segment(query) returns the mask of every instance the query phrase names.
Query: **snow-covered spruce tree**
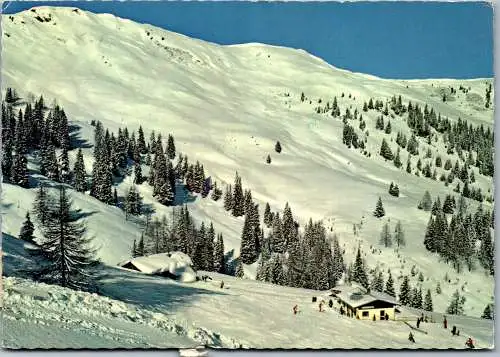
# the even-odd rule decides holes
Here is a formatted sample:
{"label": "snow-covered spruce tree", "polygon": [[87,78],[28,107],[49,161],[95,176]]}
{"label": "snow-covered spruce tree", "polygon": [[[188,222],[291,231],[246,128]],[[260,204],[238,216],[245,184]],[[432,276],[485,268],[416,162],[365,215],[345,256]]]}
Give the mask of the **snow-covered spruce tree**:
{"label": "snow-covered spruce tree", "polygon": [[238,261],[236,265],[235,274],[235,276],[239,278],[243,278],[244,277],[244,273],[243,266],[241,261]]}
{"label": "snow-covered spruce tree", "polygon": [[251,192],[251,190],[245,190],[244,193],[244,210],[246,215],[251,210],[253,209],[253,200]]}
{"label": "snow-covered spruce tree", "polygon": [[384,293],[388,294],[389,296],[396,297],[396,295],[394,287],[394,282],[390,271],[389,270],[389,275],[385,286]]}
{"label": "snow-covered spruce tree", "polygon": [[384,138],[382,141],[380,152],[380,155],[387,160],[393,160],[394,158],[393,154],[388,144]]}
{"label": "snow-covered spruce tree", "polygon": [[1,159],[2,165],[2,172],[4,181],[9,180],[11,175],[13,163],[13,140],[10,135],[2,139],[2,155]]}
{"label": "snow-covered spruce tree", "polygon": [[134,184],[141,185],[144,180],[143,176],[142,175],[142,168],[140,163],[138,162],[137,161],[134,165]]}
{"label": "snow-covered spruce tree", "polygon": [[432,312],[433,310],[433,306],[432,297],[430,289],[428,289],[425,298],[423,308],[426,311],[428,311]]}
{"label": "snow-covered spruce tree", "polygon": [[383,226],[380,238],[380,244],[387,248],[392,246],[392,239],[388,223],[386,221]]}
{"label": "snow-covered spruce tree", "polygon": [[176,150],[174,141],[174,137],[170,134],[168,135],[167,150],[167,154],[169,159],[172,160],[175,158],[176,154]]}
{"label": "snow-covered spruce tree", "polygon": [[463,315],[464,311],[464,305],[466,300],[465,296],[460,296],[459,292],[457,289],[453,294],[449,305],[446,311],[447,314],[459,315]]}
{"label": "snow-covered spruce tree", "polygon": [[214,271],[214,252],[215,232],[214,227],[212,221],[209,227],[206,232],[205,237],[204,243],[203,258],[203,270],[208,271]]}
{"label": "snow-covered spruce tree", "polygon": [[224,208],[227,212],[228,211],[232,210],[233,206],[233,198],[232,187],[231,185],[227,185],[224,197]]}
{"label": "snow-covered spruce tree", "polygon": [[299,245],[298,233],[291,209],[287,201],[283,214],[283,233],[287,248],[287,250],[294,246]]}
{"label": "snow-covered spruce tree", "polygon": [[113,180],[112,168],[110,154],[107,146],[109,141],[103,131],[102,123],[97,122],[94,135],[95,135],[94,160],[92,175],[92,181],[90,195],[105,203],[109,204],[113,204],[113,195],[112,190]]}
{"label": "snow-covered spruce tree", "polygon": [[335,281],[337,281],[341,279],[345,271],[345,266],[344,262],[343,253],[341,249],[339,243],[338,238],[335,234],[333,240],[333,272]]}
{"label": "snow-covered spruce tree", "polygon": [[436,200],[433,204],[431,209],[431,213],[434,215],[437,215],[441,210],[442,209],[440,200],[439,195]]}
{"label": "snow-covered spruce tree", "polygon": [[494,247],[492,242],[491,233],[488,227],[486,235],[482,237],[481,244],[479,252],[479,260],[481,264],[490,275],[494,275],[494,265],[495,261],[494,256]]}
{"label": "snow-covered spruce tree", "polygon": [[494,320],[494,305],[492,304],[487,304],[481,316],[482,319],[485,319]]}
{"label": "snow-covered spruce tree", "polygon": [[137,144],[139,151],[141,154],[145,154],[147,153],[147,149],[145,139],[144,132],[141,125],[140,127],[139,125],[138,133]]}
{"label": "snow-covered spruce tree", "polygon": [[443,207],[443,212],[447,214],[453,214],[454,212],[454,206],[453,202],[452,197],[451,195],[447,195],[444,202]]}
{"label": "snow-covered spruce tree", "polygon": [[60,181],[67,184],[71,183],[72,177],[72,173],[70,167],[68,153],[68,149],[64,146],[62,149],[61,154],[59,158],[60,168]]}
{"label": "snow-covered spruce tree", "polygon": [[281,145],[279,141],[277,141],[275,145],[275,150],[277,153],[281,153],[282,150]]}
{"label": "snow-covered spruce tree", "polygon": [[394,239],[395,242],[398,247],[399,248],[405,246],[406,242],[405,241],[404,231],[402,226],[401,221],[398,221],[395,228]]}
{"label": "snow-covered spruce tree", "polygon": [[396,154],[394,158],[394,163],[395,167],[399,168],[403,165],[402,164],[400,156],[400,150],[398,146]]}
{"label": "snow-covered spruce tree", "polygon": [[242,185],[241,181],[241,177],[239,176],[237,172],[236,171],[235,178],[234,189],[232,197],[232,215],[236,217],[238,217],[243,216],[245,212],[244,207],[245,209],[245,205]]}
{"label": "snow-covered spruce tree", "polygon": [[283,234],[283,227],[281,219],[278,212],[276,213],[273,220],[272,229],[269,239],[270,239],[271,248],[272,252],[279,253],[284,253],[286,250],[286,243],[285,238]]}
{"label": "snow-covered spruce tree", "polygon": [[144,256],[145,254],[144,237],[142,234],[141,237],[138,243],[137,248],[137,256]]}
{"label": "snow-covered spruce tree", "polygon": [[218,273],[225,274],[225,266],[224,245],[223,238],[222,234],[218,234],[217,239],[215,244],[214,255],[214,271]]}
{"label": "snow-covered spruce tree", "polygon": [[[14,143],[15,151],[15,156],[13,162],[11,176],[11,182],[24,188],[29,188],[29,178],[27,166],[27,152],[28,154],[26,139],[24,135],[24,130],[20,129],[17,129],[16,138]],[[18,122],[18,126],[22,125],[21,117]]]}
{"label": "snow-covered spruce tree", "polygon": [[375,211],[374,209],[373,215],[378,218],[383,218],[381,217],[385,216],[385,209],[384,209],[382,201],[380,195],[379,197],[376,206]]}
{"label": "snow-covered spruce tree", "polygon": [[399,300],[400,304],[409,306],[411,301],[410,302],[411,292],[411,287],[410,285],[408,276],[404,276],[403,281],[400,287]]}
{"label": "snow-covered spruce tree", "polygon": [[26,215],[26,219],[23,223],[20,230],[19,239],[32,243],[34,240],[34,235],[33,237],[34,231],[34,226],[30,218],[29,212],[27,212]]}
{"label": "snow-covered spruce tree", "polygon": [[418,207],[419,209],[423,209],[425,211],[431,211],[432,207],[432,199],[429,192],[427,191],[425,191],[424,195],[420,202],[419,203]]}
{"label": "snow-covered spruce tree", "polygon": [[245,218],[241,240],[240,255],[241,261],[245,264],[253,264],[257,260],[258,256],[257,251],[255,245],[255,240],[254,231],[252,226],[250,222],[250,213],[245,215]]}
{"label": "snow-covered spruce tree", "polygon": [[266,203],[265,209],[264,212],[264,223],[268,228],[271,226],[272,222],[272,218],[271,211],[269,203]]}
{"label": "snow-covered spruce tree", "polygon": [[383,291],[384,285],[383,276],[381,271],[375,271],[372,281],[371,285],[371,289],[374,291],[381,292]]}
{"label": "snow-covered spruce tree", "polygon": [[33,210],[35,214],[36,219],[40,224],[44,225],[48,221],[50,214],[51,207],[53,207],[53,198],[48,193],[46,188],[42,182],[36,192],[34,203],[33,206]]}
{"label": "snow-covered spruce tree", "polygon": [[222,190],[217,186],[217,182],[214,182],[213,190],[212,193],[211,197],[214,201],[218,201],[222,196]]}
{"label": "snow-covered spruce tree", "polygon": [[418,309],[422,309],[423,308],[423,304],[422,291],[420,287],[417,289],[415,286],[413,296],[413,301],[414,307]]}
{"label": "snow-covered spruce tree", "polygon": [[390,194],[395,197],[399,197],[399,189],[398,185],[397,185],[392,182],[391,183],[389,189],[389,194]]}
{"label": "snow-covered spruce tree", "polygon": [[129,189],[129,190],[125,199],[125,207],[126,219],[128,219],[129,215],[131,215],[136,216],[141,214],[142,210],[142,198],[140,194],[137,190],[134,184]]}
{"label": "snow-covered spruce tree", "polygon": [[66,192],[65,186],[59,186],[59,197],[55,202],[48,220],[42,225],[43,239],[41,243],[41,249],[47,261],[39,270],[40,278],[44,281],[79,290],[86,290],[91,288],[93,276],[92,270],[96,262],[94,258],[95,253],[91,246],[91,239],[85,236],[86,226],[80,220],[72,209],[72,203],[70,198]]}
{"label": "snow-covered spruce tree", "polygon": [[74,172],[73,179],[73,184],[75,189],[79,192],[85,192],[87,189],[86,172],[83,158],[83,154],[81,149],[78,149],[78,151],[76,161],[74,167],[73,174]]}
{"label": "snow-covered spruce tree", "polygon": [[370,284],[369,283],[368,278],[364,264],[364,263],[361,257],[361,252],[359,246],[358,248],[352,271],[352,281],[358,283],[366,289],[369,289]]}
{"label": "snow-covered spruce tree", "polygon": [[137,249],[136,240],[134,239],[131,251],[131,254],[132,258],[136,258],[138,256]]}

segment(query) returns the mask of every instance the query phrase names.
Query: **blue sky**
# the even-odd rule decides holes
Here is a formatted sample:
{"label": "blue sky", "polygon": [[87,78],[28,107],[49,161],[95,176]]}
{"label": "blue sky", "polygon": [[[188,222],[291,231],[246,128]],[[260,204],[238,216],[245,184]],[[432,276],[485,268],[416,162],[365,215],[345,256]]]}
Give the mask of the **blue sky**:
{"label": "blue sky", "polygon": [[13,2],[2,5],[6,13],[13,13],[39,5],[71,6],[99,13],[110,13],[139,22],[147,23],[190,36],[222,44],[257,42],[303,49],[321,58],[335,66],[357,72],[369,73],[386,78],[472,78],[493,76],[493,11],[491,5],[486,3],[406,2],[309,3],[289,2],[285,3],[259,2],[129,2],[105,1],[107,2]]}

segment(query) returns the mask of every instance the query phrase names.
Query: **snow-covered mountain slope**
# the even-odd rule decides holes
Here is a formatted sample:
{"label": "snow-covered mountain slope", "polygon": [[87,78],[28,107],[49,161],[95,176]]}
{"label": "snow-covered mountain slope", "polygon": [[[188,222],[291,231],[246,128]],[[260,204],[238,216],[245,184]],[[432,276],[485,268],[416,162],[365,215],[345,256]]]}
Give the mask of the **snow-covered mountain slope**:
{"label": "snow-covered mountain slope", "polygon": [[[493,111],[482,106],[485,89],[491,79],[463,80],[425,80],[409,81],[387,80],[338,69],[300,50],[256,44],[220,46],[109,15],[98,15],[70,8],[42,7],[12,15],[3,15],[2,86],[17,88],[22,96],[42,94],[48,102],[56,98],[72,122],[80,127],[79,137],[91,145],[93,138],[91,120],[99,120],[114,132],[123,125],[134,131],[142,124],[148,137],[151,130],[175,136],[177,150],[204,164],[207,173],[220,183],[233,183],[235,170],[242,176],[244,188],[249,188],[262,209],[267,201],[273,210],[281,210],[288,201],[301,224],[310,218],[321,219],[339,236],[349,262],[360,242],[364,252],[369,253],[372,245],[377,247],[383,223],[371,215],[378,196],[382,197],[387,215],[382,221],[402,220],[408,245],[399,252],[400,257],[391,249],[381,248],[381,254],[366,254],[366,261],[372,268],[378,264],[385,272],[389,267],[396,277],[409,271],[414,264],[424,275],[423,289],[434,289],[439,280],[444,293],[433,295],[435,310],[444,311],[453,292],[464,284],[466,314],[478,317],[486,305],[492,301],[494,281],[480,270],[457,275],[452,268],[427,251],[422,244],[429,214],[415,208],[426,189],[434,196],[452,193],[453,186],[408,174],[387,163],[377,154],[383,134],[374,129],[377,112],[362,113],[370,132],[366,146],[372,154],[369,159],[358,151],[348,149],[342,142],[342,122],[325,114],[316,114],[313,110],[319,99],[331,102],[335,95],[343,112],[348,107],[361,111],[364,102],[371,98],[385,100],[401,94],[404,102],[426,103],[451,120],[465,119],[474,124],[493,127]],[[140,236],[139,228],[126,221],[122,212],[83,195],[72,192],[77,207],[88,213],[89,232],[96,237],[100,259],[113,266],[129,257],[132,241]],[[213,221],[216,230],[224,234],[226,250],[238,255],[243,219],[229,216],[220,202],[198,198],[188,205],[195,218],[201,221]],[[3,221],[2,232],[17,236],[26,211],[31,207],[33,192],[6,184],[2,199]],[[459,93],[451,100],[442,103],[442,91],[460,85],[471,88],[467,95]],[[153,202],[149,185],[140,185],[146,202],[154,204],[158,216],[171,210]],[[492,179],[477,174],[475,178],[485,193],[492,187]],[[392,180],[400,186],[400,198],[391,197],[386,191]],[[393,138],[399,129],[409,134],[409,127],[393,119]],[[87,171],[91,170],[92,148],[84,148]],[[132,181],[128,178],[119,186],[119,192],[124,193]],[[279,155],[274,152],[274,144],[278,139],[284,149]],[[444,148],[437,145],[431,149],[447,157]],[[361,222],[359,234],[354,237],[352,226]],[[300,96],[303,91],[312,102],[301,102]],[[254,267],[244,267],[249,277],[255,273]],[[450,285],[442,281],[446,271],[451,281]],[[273,157],[271,165],[264,162],[268,153]]]}
{"label": "snow-covered mountain slope", "polygon": [[[477,348],[491,348],[493,344],[493,322],[476,318],[448,316],[449,326],[455,325],[460,331],[460,337],[455,337],[441,326],[442,314],[432,313],[435,323],[421,323],[420,332],[414,332],[416,344],[408,342],[409,327],[402,321],[360,321],[340,315],[338,310],[327,308],[325,312],[318,312],[316,303],[310,303],[313,296],[329,300],[325,293],[315,291],[282,287],[251,280],[243,280],[208,272],[212,279],[206,282],[184,283],[114,268],[105,269],[99,281],[100,295],[78,292],[55,286],[34,283],[29,280],[13,277],[22,259],[24,266],[29,259],[20,240],[7,236],[4,241],[5,259],[3,326],[5,347],[80,348],[143,348],[194,347],[200,344],[225,348],[395,348],[422,348],[463,349],[465,340],[469,336],[473,337]],[[419,311],[402,310],[402,315],[406,316],[413,327]],[[300,312],[295,316],[291,309],[297,303]],[[226,284],[220,289],[221,278]],[[26,329],[33,333],[25,333]]]}

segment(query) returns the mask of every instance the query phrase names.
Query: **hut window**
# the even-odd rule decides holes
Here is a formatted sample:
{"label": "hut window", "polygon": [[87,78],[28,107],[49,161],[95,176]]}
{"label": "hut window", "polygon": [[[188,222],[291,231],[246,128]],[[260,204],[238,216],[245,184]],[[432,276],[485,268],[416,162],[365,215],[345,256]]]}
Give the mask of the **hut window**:
{"label": "hut window", "polygon": [[380,311],[380,316],[384,316],[385,315],[385,311],[383,310]]}
{"label": "hut window", "polygon": [[368,317],[369,315],[369,311],[363,311],[362,314],[363,317]]}

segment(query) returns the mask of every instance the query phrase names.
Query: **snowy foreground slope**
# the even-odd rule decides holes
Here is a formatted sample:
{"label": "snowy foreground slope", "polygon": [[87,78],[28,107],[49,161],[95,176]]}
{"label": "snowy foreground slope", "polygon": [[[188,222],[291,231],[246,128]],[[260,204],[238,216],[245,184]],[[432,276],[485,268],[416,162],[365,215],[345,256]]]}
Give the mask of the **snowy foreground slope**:
{"label": "snowy foreground slope", "polygon": [[[387,99],[400,94],[405,102],[427,103],[452,120],[463,118],[475,125],[493,126],[493,108],[485,109],[478,98],[492,79],[395,81],[340,70],[300,50],[254,44],[219,46],[127,20],[66,8],[43,7],[10,16],[2,15],[2,87],[16,87],[22,96],[43,94],[48,104],[55,98],[79,130],[78,137],[90,146],[84,150],[87,171],[91,173],[93,130],[89,121],[98,119],[113,132],[123,125],[134,131],[142,124],[148,138],[151,130],[175,136],[177,150],[202,163],[209,175],[220,183],[233,183],[235,170],[242,176],[244,188],[249,188],[262,210],[267,201],[273,210],[282,210],[287,201],[301,224],[310,218],[323,220],[346,248],[346,262],[351,260],[359,243],[365,253],[378,244],[382,223],[371,215],[378,196],[382,196],[388,220],[403,222],[407,244],[400,252],[404,265],[392,249],[381,248],[382,254],[365,256],[368,266],[392,270],[394,277],[408,273],[413,264],[426,278],[421,288],[434,290],[439,281],[444,293],[433,295],[434,310],[445,311],[452,293],[466,283],[463,293],[466,297],[465,313],[472,318],[460,318],[456,323],[462,331],[475,337],[482,348],[492,346],[493,324],[478,319],[487,303],[493,302],[494,280],[480,269],[458,275],[452,268],[427,251],[422,244],[429,214],[416,208],[425,190],[442,198],[454,188],[398,170],[377,155],[382,135],[374,129],[376,113],[362,113],[371,132],[366,145],[372,156],[368,158],[342,144],[342,121],[313,111],[318,99],[331,100],[336,95],[343,112],[348,106],[359,111],[369,98]],[[223,277],[230,287],[222,293],[215,283],[184,285],[109,268],[109,277],[102,280],[103,298],[11,278],[6,279],[5,342],[14,346],[39,346],[47,342],[45,333],[58,333],[61,347],[70,342],[73,347],[160,347],[201,344],[206,333],[208,344],[225,347],[362,347],[407,347],[408,327],[400,323],[374,329],[372,323],[347,320],[330,311],[320,316],[313,306],[309,306],[310,297],[318,293]],[[107,206],[86,195],[71,191],[74,203],[86,216],[89,233],[95,236],[99,258],[111,267],[129,258],[133,239],[140,238],[140,228],[126,218],[119,208]],[[16,237],[27,210],[31,208],[35,191],[4,184],[2,191],[3,254],[19,256],[18,265],[24,263]],[[198,198],[187,206],[198,221],[213,221],[216,231],[224,234],[226,252],[238,257],[243,219],[229,216],[220,202]],[[429,335],[416,336],[418,348],[463,348],[463,338],[453,339],[437,325],[428,327]],[[445,103],[441,102],[441,89],[461,85],[472,88],[470,94]],[[141,185],[141,193],[160,215],[172,212],[153,201],[149,185]],[[14,341],[31,320],[39,321],[32,340]],[[386,192],[391,180],[398,183],[402,195],[396,199]],[[478,174],[476,178],[485,193],[492,187],[492,179]],[[55,314],[68,301],[72,301],[70,318]],[[304,311],[294,319],[289,310],[297,302]],[[122,196],[131,183],[130,176],[117,189]],[[394,120],[393,133],[410,130]],[[363,222],[358,237],[353,234],[352,225]],[[279,156],[273,150],[278,139],[284,149]],[[144,288],[151,292],[151,301],[142,301]],[[245,273],[254,277],[255,266],[246,266]],[[313,103],[299,101],[302,91]],[[446,157],[446,150],[438,146],[432,149]],[[269,152],[273,156],[270,166],[264,161]],[[129,310],[141,317],[135,320],[128,315]],[[354,337],[346,339],[347,331],[356,331]],[[442,282],[446,272],[452,283]],[[205,332],[197,334],[191,323]],[[37,15],[50,20],[38,22]],[[106,332],[92,326],[106,326]],[[105,306],[116,306],[117,313]]]}
{"label": "snowy foreground slope", "polygon": [[[334,309],[318,312],[316,303],[311,304],[311,297],[325,295],[316,291],[288,288],[210,273],[212,281],[186,284],[109,267],[100,277],[101,295],[78,292],[54,286],[39,284],[20,278],[4,278],[3,339],[4,346],[12,348],[26,347],[59,348],[153,348],[192,347],[200,345],[223,348],[414,348],[463,349],[466,336],[473,336],[477,348],[491,348],[493,344],[493,325],[491,321],[464,317],[448,317],[450,326],[455,324],[461,332],[461,337],[455,337],[441,327],[442,314],[433,313],[436,323],[421,324],[421,330],[427,332],[414,332],[416,345],[408,342],[409,327],[401,321],[358,321],[341,315]],[[19,260],[29,260],[20,241],[7,236],[3,241],[5,253],[4,262],[5,275],[10,276],[20,264]],[[414,325],[418,313],[404,310],[402,314]],[[293,315],[292,306],[299,304],[299,315]],[[225,281],[224,289],[219,288],[221,278]]]}

